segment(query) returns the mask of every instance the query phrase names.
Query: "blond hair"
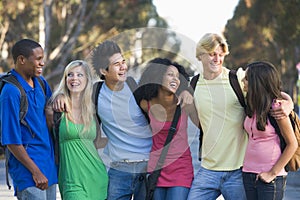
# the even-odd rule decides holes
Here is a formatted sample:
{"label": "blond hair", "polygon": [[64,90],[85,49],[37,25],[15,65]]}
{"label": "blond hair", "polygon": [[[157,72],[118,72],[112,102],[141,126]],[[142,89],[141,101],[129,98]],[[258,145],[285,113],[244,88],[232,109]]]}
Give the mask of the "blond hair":
{"label": "blond hair", "polygon": [[[65,97],[67,101],[65,102],[67,106],[67,107],[71,108],[72,104],[70,93],[67,86],[66,80],[68,75],[71,70],[79,66],[85,71],[87,79],[86,86],[84,90],[82,91],[80,100],[81,110],[81,120],[83,121],[84,129],[83,127],[83,132],[84,132],[89,129],[94,119],[95,109],[94,110],[94,105],[92,101],[93,81],[92,71],[93,71],[88,63],[82,60],[74,60],[67,65],[64,71],[63,77],[62,78],[57,89],[55,91],[52,96],[52,100],[54,100],[58,95],[63,94]],[[71,117],[72,119],[72,112],[71,110],[67,113],[65,113],[66,117]]]}
{"label": "blond hair", "polygon": [[196,49],[196,58],[199,59],[199,56],[206,53],[212,53],[217,47],[221,46],[222,49],[225,54],[227,55],[229,54],[229,50],[228,45],[225,38],[223,36],[213,33],[208,33],[204,35],[197,44]]}

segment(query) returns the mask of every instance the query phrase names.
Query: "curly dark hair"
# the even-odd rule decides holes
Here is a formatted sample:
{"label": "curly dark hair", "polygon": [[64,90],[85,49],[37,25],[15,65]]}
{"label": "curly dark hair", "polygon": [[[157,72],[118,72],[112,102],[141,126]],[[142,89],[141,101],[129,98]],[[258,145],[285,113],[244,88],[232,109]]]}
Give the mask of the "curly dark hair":
{"label": "curly dark hair", "polygon": [[182,91],[187,88],[188,84],[189,77],[185,70],[185,68],[181,65],[175,62],[173,62],[166,58],[154,58],[153,60],[149,61],[143,73],[142,73],[140,81],[139,80],[138,94],[141,95],[142,99],[149,100],[157,96],[159,88],[162,86],[163,77],[165,74],[169,66],[173,66],[176,67],[180,75],[179,80],[180,78],[180,85],[176,93],[178,94]]}

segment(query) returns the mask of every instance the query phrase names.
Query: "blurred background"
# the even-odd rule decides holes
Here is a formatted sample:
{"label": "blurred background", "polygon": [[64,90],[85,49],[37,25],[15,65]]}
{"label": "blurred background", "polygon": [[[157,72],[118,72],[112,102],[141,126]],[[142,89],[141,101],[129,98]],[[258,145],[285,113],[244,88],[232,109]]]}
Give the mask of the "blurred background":
{"label": "blurred background", "polygon": [[178,62],[186,67],[192,77],[202,67],[195,59],[195,46],[199,39],[207,32],[215,32],[224,34],[230,46],[230,53],[225,60],[225,66],[232,68],[240,67],[254,60],[269,60],[277,66],[282,76],[284,90],[292,96],[297,106],[297,88],[298,72],[296,67],[300,60],[300,0],[279,1],[269,0],[188,0],[182,1],[174,0],[58,0],[1,0],[0,8],[0,74],[14,67],[10,51],[13,44],[21,38],[30,38],[36,40],[44,47],[46,65],[43,74],[53,88],[61,77],[62,72],[67,63],[75,59],[86,59],[93,48],[98,44],[106,39],[116,40],[122,48],[129,64],[132,75],[138,78],[144,63],[155,56],[168,57]]}
{"label": "blurred background", "polygon": [[[20,39],[29,38],[38,41],[44,49],[45,57],[45,64],[43,75],[48,81],[53,90],[61,78],[64,68],[71,60],[80,59],[88,60],[90,52],[100,43],[107,39],[116,41],[122,48],[126,59],[130,67],[129,74],[138,79],[146,62],[157,56],[169,58],[185,66],[191,77],[201,71],[201,64],[195,59],[195,47],[197,42],[205,33],[212,32],[223,34],[226,38],[231,52],[225,59],[225,66],[232,69],[244,66],[248,63],[257,60],[266,60],[272,62],[278,69],[281,75],[283,83],[283,90],[294,98],[296,112],[300,103],[300,16],[300,0],[200,0],[63,0],[0,0],[0,74],[8,71],[14,67],[11,52],[12,45]],[[299,199],[300,172],[289,173],[287,191],[285,199]],[[1,164],[1,189],[2,199],[4,192],[4,164],[2,159]],[[190,141],[196,143],[192,145],[196,150],[198,143],[198,136],[195,129]],[[194,166],[199,165],[195,153]],[[13,195],[11,190],[5,199]]]}

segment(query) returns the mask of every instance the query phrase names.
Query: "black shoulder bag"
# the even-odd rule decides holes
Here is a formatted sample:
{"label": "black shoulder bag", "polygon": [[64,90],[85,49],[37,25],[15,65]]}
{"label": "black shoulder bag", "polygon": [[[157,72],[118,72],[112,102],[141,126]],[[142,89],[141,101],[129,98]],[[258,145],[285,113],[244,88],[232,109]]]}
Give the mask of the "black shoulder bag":
{"label": "black shoulder bag", "polygon": [[168,135],[164,144],[164,147],[157,163],[154,171],[147,177],[146,178],[146,188],[147,192],[146,196],[146,200],[152,200],[153,198],[154,191],[156,187],[157,182],[165,160],[168,150],[170,145],[169,145],[173,137],[176,132],[176,128],[179,117],[181,113],[181,110],[180,105],[178,105],[175,112],[171,126],[168,132]]}

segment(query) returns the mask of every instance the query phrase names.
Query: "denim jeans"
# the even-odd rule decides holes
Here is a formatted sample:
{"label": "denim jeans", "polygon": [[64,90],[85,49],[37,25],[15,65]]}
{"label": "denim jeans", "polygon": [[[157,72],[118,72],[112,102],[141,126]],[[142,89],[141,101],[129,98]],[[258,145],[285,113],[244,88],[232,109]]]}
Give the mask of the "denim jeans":
{"label": "denim jeans", "polygon": [[108,200],[131,200],[132,196],[136,200],[141,200],[145,199],[146,195],[146,189],[144,180],[146,172],[147,166],[147,161],[141,162],[112,162],[110,168],[108,172],[109,179],[108,192]]}
{"label": "denim jeans", "polygon": [[40,190],[39,188],[35,187],[29,187],[21,191],[17,191],[17,199],[20,200],[56,200],[56,184],[54,184],[50,186],[49,185],[48,189],[44,190]]}
{"label": "denim jeans", "polygon": [[183,200],[187,199],[188,194],[189,192],[189,188],[185,187],[159,187],[155,188],[153,199],[156,200]]}
{"label": "denim jeans", "polygon": [[256,200],[279,200],[283,199],[284,193],[286,186],[286,176],[277,176],[274,181],[270,183],[266,183],[256,178],[257,174],[253,173],[243,172],[243,180],[247,199]]}
{"label": "denim jeans", "polygon": [[189,194],[188,199],[191,200],[214,200],[218,198],[222,194],[226,200],[246,200],[245,192],[242,179],[242,173],[241,169],[234,170],[230,171],[215,171],[206,169],[201,166],[199,170],[194,178]]}

